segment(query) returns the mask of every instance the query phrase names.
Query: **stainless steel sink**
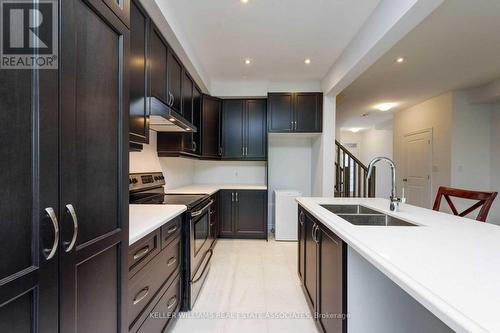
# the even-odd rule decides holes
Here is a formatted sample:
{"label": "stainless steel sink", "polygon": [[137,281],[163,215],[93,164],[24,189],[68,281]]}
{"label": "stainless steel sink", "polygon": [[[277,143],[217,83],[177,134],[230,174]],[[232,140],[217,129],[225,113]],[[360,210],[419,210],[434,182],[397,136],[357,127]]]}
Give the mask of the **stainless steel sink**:
{"label": "stainless steel sink", "polygon": [[419,225],[408,222],[363,206],[361,205],[320,205],[324,208],[335,214],[354,225],[365,226],[419,226]]}
{"label": "stainless steel sink", "polygon": [[366,207],[361,205],[328,205],[324,204],[326,205],[319,205],[322,207],[326,209],[335,214],[383,214],[379,212]]}

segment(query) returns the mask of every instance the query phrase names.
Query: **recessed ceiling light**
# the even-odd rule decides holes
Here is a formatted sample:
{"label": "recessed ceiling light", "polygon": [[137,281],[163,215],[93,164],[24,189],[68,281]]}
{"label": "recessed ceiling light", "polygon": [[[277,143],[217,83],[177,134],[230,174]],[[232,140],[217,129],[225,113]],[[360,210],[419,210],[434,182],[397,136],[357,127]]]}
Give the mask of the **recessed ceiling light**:
{"label": "recessed ceiling light", "polygon": [[251,64],[251,59],[247,59],[249,58],[245,59],[245,64],[247,65]]}
{"label": "recessed ceiling light", "polygon": [[186,131],[189,131],[192,130],[188,127],[186,127]]}
{"label": "recessed ceiling light", "polygon": [[405,58],[401,57],[400,57],[396,59],[396,62],[399,63],[403,63],[405,60]]}
{"label": "recessed ceiling light", "polygon": [[240,0],[241,2],[241,3],[245,4],[248,3],[248,0]]}
{"label": "recessed ceiling light", "polygon": [[305,65],[306,64],[310,64],[311,63],[311,59],[307,58],[304,60]]}
{"label": "recessed ceiling light", "polygon": [[173,122],[177,119],[174,118],[169,118],[169,121]]}
{"label": "recessed ceiling light", "polygon": [[376,105],[375,108],[381,111],[387,111],[391,109],[396,106],[396,103],[383,103]]}
{"label": "recessed ceiling light", "polygon": [[350,131],[354,133],[356,133],[360,131],[362,129],[360,128],[351,128]]}

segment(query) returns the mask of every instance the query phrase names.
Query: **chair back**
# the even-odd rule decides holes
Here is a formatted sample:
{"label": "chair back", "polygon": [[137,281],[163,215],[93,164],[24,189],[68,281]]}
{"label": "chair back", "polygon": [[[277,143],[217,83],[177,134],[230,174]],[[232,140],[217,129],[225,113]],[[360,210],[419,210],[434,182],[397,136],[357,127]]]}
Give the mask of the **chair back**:
{"label": "chair back", "polygon": [[[497,194],[497,192],[484,192],[467,190],[447,187],[440,187],[437,194],[433,208],[434,211],[439,211],[442,197],[444,197],[452,211],[453,214],[462,217],[466,216],[477,209],[480,208],[479,214],[477,215],[476,220],[485,222],[490,209]],[[452,197],[474,200],[478,201],[470,207],[459,214],[450,197]]]}

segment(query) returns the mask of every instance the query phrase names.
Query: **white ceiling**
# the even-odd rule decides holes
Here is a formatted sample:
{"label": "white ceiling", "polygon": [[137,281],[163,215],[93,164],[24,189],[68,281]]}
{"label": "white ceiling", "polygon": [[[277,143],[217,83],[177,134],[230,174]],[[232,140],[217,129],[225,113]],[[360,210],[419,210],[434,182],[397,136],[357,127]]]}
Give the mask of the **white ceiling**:
{"label": "white ceiling", "polygon": [[[405,37],[347,88],[342,92],[337,109],[337,121],[340,128],[365,128],[385,122],[393,117],[393,113],[411,106],[450,90],[470,88],[492,81],[500,77],[500,0],[446,0],[441,6]],[[374,110],[374,105],[385,102],[395,102],[399,105],[388,113]],[[405,63],[399,64],[394,61],[401,56],[405,57]],[[368,117],[361,117],[365,113],[369,113]]]}
{"label": "white ceiling", "polygon": [[[248,4],[243,4],[238,0],[156,0],[175,15],[178,27],[185,38],[184,43],[189,43],[211,81],[243,81],[247,80],[296,81],[321,80],[381,0],[248,0]],[[248,66],[244,64],[245,58],[250,58],[253,62]],[[310,58],[312,63],[306,66],[304,62],[304,58]]]}

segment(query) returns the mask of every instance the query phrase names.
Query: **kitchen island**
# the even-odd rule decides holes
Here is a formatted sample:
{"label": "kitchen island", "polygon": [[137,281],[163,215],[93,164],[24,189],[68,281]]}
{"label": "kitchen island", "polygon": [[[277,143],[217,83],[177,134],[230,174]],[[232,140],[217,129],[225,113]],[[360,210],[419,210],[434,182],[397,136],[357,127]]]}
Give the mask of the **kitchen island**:
{"label": "kitchen island", "polygon": [[[389,200],[376,198],[297,198],[300,208],[344,242],[346,280],[345,289],[348,315],[347,332],[360,332],[368,330],[372,332],[444,332],[448,331],[467,332],[500,332],[500,317],[498,313],[500,302],[500,227],[493,225],[409,205],[402,204],[399,212],[389,212]],[[353,225],[320,205],[360,205],[417,225],[413,226],[377,226]]]}

